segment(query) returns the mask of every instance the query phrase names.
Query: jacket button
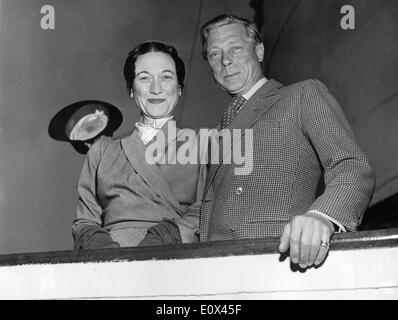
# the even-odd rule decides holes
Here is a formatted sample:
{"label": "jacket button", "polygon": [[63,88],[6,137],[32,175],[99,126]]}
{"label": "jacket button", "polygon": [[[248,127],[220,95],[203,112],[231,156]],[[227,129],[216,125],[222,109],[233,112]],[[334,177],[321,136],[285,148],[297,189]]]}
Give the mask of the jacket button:
{"label": "jacket button", "polygon": [[243,188],[242,187],[238,187],[237,189],[236,187],[236,193],[237,195],[241,195],[243,192]]}

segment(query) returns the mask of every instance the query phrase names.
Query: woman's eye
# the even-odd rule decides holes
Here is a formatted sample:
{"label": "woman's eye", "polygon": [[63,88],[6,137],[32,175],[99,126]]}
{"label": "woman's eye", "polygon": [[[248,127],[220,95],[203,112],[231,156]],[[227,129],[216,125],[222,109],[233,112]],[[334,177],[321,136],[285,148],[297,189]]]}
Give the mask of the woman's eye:
{"label": "woman's eye", "polygon": [[150,77],[148,76],[140,76],[138,79],[138,80],[143,81],[149,81],[150,79]]}
{"label": "woman's eye", "polygon": [[173,79],[173,76],[169,75],[163,75],[162,78],[162,80],[169,80]]}

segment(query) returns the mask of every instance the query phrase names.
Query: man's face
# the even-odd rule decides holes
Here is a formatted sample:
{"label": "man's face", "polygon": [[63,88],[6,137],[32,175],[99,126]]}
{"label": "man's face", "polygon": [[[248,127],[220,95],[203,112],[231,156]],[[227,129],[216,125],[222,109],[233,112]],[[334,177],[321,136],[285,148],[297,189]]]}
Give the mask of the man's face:
{"label": "man's face", "polygon": [[246,93],[257,81],[263,77],[261,63],[264,53],[264,48],[262,44],[255,45],[250,39],[246,29],[243,25],[236,23],[232,23],[210,30],[207,40],[207,58],[214,77],[216,81],[224,90],[233,95],[241,95]]}

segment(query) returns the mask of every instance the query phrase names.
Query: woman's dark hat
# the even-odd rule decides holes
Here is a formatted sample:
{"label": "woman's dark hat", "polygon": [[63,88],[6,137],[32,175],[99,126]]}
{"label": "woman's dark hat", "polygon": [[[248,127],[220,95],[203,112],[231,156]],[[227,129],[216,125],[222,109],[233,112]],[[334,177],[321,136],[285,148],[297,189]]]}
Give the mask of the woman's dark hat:
{"label": "woman's dark hat", "polygon": [[[56,140],[69,142],[84,141],[88,141],[98,136],[103,135],[112,136],[114,131],[120,126],[123,120],[122,114],[118,108],[111,104],[103,101],[95,100],[84,100],[72,104],[65,107],[54,116],[50,122],[48,130],[50,137]],[[84,139],[79,139],[79,134],[76,135],[76,129],[84,130]],[[75,136],[71,138],[71,133]]]}
{"label": "woman's dark hat", "polygon": [[113,136],[113,132],[120,126],[123,120],[122,114],[118,108],[106,102],[97,100],[84,100],[72,104],[62,109],[54,116],[50,122],[48,130],[50,137],[56,140],[70,142],[74,149],[81,154],[86,154],[93,143],[102,135],[109,136]]}

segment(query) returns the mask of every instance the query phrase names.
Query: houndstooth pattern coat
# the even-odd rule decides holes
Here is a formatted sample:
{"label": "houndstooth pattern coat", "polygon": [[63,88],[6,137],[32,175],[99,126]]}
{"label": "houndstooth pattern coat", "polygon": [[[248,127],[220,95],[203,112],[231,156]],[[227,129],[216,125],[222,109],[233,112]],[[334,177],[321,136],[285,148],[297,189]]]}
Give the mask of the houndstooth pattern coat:
{"label": "houndstooth pattern coat", "polygon": [[308,80],[288,86],[284,86],[274,80],[268,80],[246,103],[227,129],[253,129],[253,170],[243,175],[235,175],[234,169],[240,165],[233,164],[210,165],[200,216],[200,241],[206,241],[280,236],[284,227],[294,216],[304,214],[311,210],[318,210],[343,224],[347,230],[355,230],[359,224],[373,194],[375,181],[374,174],[368,160],[357,144],[344,114],[337,102],[322,83],[316,80]]}

